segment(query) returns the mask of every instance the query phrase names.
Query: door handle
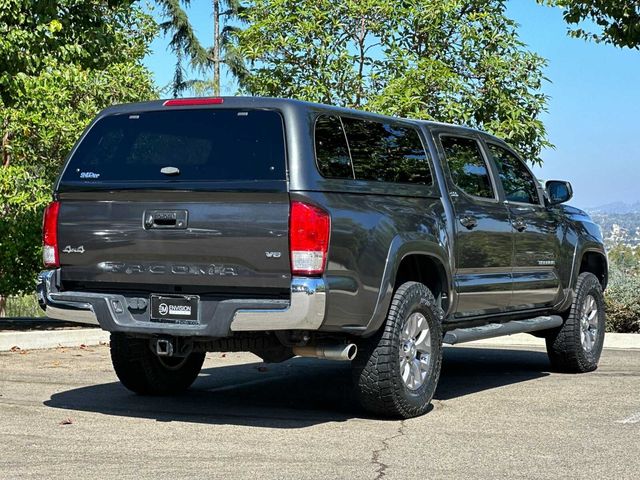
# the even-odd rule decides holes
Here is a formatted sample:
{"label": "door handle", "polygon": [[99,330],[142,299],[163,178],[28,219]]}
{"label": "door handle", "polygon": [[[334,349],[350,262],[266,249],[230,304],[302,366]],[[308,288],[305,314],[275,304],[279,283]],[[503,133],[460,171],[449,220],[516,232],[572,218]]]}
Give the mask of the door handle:
{"label": "door handle", "polygon": [[527,226],[526,222],[525,221],[521,219],[517,219],[512,222],[512,226],[519,232],[522,232],[526,230]]}
{"label": "door handle", "polygon": [[187,229],[188,212],[185,210],[152,210],[150,211],[145,211],[144,216],[144,229]]}
{"label": "door handle", "polygon": [[462,225],[466,228],[470,230],[474,228],[478,225],[478,222],[476,218],[472,216],[468,215],[461,217],[459,220]]}

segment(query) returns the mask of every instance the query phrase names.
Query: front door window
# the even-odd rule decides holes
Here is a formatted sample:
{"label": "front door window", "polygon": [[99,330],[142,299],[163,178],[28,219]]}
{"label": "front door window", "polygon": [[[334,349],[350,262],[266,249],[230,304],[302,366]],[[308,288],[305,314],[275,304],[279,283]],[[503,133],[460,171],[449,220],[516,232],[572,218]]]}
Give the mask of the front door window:
{"label": "front door window", "polygon": [[511,202],[539,205],[539,200],[537,182],[523,163],[514,155],[509,151],[499,146],[492,144],[487,145],[495,162],[498,172],[505,194],[505,199]]}

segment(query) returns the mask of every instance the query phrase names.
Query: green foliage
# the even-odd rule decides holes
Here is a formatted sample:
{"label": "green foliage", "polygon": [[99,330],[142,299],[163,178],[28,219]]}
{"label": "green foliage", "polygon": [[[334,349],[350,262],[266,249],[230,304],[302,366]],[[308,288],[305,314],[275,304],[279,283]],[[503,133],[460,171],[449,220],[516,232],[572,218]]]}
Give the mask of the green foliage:
{"label": "green foliage", "polygon": [[17,318],[21,317],[26,318],[31,318],[44,317],[44,313],[39,306],[37,298],[35,294],[11,297],[6,300],[6,305],[5,316],[9,318]]}
{"label": "green foliage", "polygon": [[18,92],[26,93],[23,84],[26,76],[39,75],[44,69],[51,68],[52,63],[62,65],[75,64],[87,69],[101,70],[111,65],[131,62],[143,57],[156,30],[150,17],[141,14],[139,10],[132,6],[134,0],[55,0],[34,2],[26,0],[0,0],[0,97],[4,106],[9,107],[16,101]]}
{"label": "green foliage", "polygon": [[465,124],[486,130],[504,138],[521,151],[530,162],[539,162],[541,148],[550,147],[540,115],[545,111],[547,98],[541,91],[545,60],[526,49],[517,36],[515,23],[506,17],[504,0],[415,0],[400,3],[377,0],[347,0],[340,2],[325,0],[254,0],[244,17],[249,26],[239,34],[239,47],[252,67],[242,86],[251,94],[289,97],[350,107],[362,108],[387,114]]}
{"label": "green foliage", "polygon": [[640,274],[640,249],[631,247],[623,244],[618,244],[611,248],[608,252],[609,263],[619,271],[619,273],[627,275],[636,275]]}
{"label": "green foliage", "polygon": [[35,275],[41,265],[41,244],[40,229],[42,210],[50,198],[50,183],[23,166],[9,166],[0,168],[0,293],[4,296],[33,290]]}
{"label": "green foliage", "polygon": [[610,278],[605,297],[607,309],[607,330],[622,333],[640,333],[640,276],[640,250],[619,243],[608,251]]}
{"label": "green foliage", "polygon": [[[633,0],[538,0],[538,2],[553,6],[562,7],[565,21],[570,25],[569,34],[574,37],[587,39],[599,42],[612,44],[619,47],[640,49],[640,2]],[[597,31],[593,31],[580,27],[586,22],[594,22]]]}
{"label": "green foliage", "polygon": [[613,266],[610,270],[610,281],[606,291],[605,297],[607,310],[607,331],[623,333],[640,333],[640,297],[637,292],[640,292],[640,273],[628,273],[621,270],[617,266]]}
{"label": "green foliage", "polygon": [[51,198],[51,186],[67,154],[82,131],[99,110],[111,104],[149,99],[156,97],[150,74],[140,63],[156,30],[150,18],[131,6],[132,2],[63,0],[47,2],[36,2],[12,0],[3,2],[0,8],[0,64],[0,270],[0,297],[32,291],[36,274],[41,265],[41,228],[42,210]]}

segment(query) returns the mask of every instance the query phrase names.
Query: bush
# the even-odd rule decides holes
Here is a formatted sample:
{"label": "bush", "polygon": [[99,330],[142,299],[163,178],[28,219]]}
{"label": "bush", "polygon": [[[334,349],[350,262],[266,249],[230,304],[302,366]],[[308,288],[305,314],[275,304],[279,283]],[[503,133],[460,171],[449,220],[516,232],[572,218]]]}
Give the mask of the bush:
{"label": "bush", "polygon": [[36,295],[32,294],[31,295],[17,296],[7,298],[5,316],[9,318],[33,318],[44,317],[44,311],[39,307]]}
{"label": "bush", "polygon": [[633,272],[624,271],[612,265],[610,272],[610,280],[605,295],[607,314],[607,332],[630,333],[640,333],[640,274]]}
{"label": "bush", "polygon": [[[10,165],[0,168],[0,295],[18,295],[34,291],[36,273],[42,268],[41,243],[41,230],[42,214],[44,207],[51,199],[50,183],[36,173],[34,168],[27,166]],[[0,302],[0,317],[3,303]]]}

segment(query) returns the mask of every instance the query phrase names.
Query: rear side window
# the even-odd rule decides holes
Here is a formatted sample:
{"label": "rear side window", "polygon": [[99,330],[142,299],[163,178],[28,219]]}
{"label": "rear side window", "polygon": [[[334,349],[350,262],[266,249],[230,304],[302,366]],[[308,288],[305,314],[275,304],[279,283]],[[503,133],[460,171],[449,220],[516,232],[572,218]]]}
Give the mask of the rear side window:
{"label": "rear side window", "polygon": [[315,143],[317,163],[321,174],[325,177],[330,178],[354,178],[354,175],[346,139],[340,118],[336,116],[330,116],[322,115],[317,120],[315,130]]}
{"label": "rear side window", "polygon": [[487,165],[483,157],[478,143],[476,140],[468,138],[447,136],[441,136],[440,139],[453,183],[467,194],[477,197],[486,198],[494,198],[494,193],[489,174]]}
{"label": "rear side window", "polygon": [[503,148],[493,144],[488,144],[489,149],[496,164],[499,176],[501,180],[505,195],[506,200],[521,203],[538,204],[539,200],[536,180],[521,161],[510,152]]}
{"label": "rear side window", "polygon": [[[416,129],[400,124],[377,122],[347,117],[321,116],[316,123],[316,154],[320,173],[327,178],[352,178],[370,181],[432,185],[433,180],[427,155]],[[344,141],[345,132],[347,143]],[[348,171],[352,168],[353,172]]]}
{"label": "rear side window", "polygon": [[[71,158],[61,181],[113,182],[139,181],[224,181],[285,180],[285,148],[282,118],[278,112],[262,110],[207,109],[145,111],[137,114],[121,114],[104,117],[93,126],[84,138]],[[163,169],[171,175],[161,173]]]}

